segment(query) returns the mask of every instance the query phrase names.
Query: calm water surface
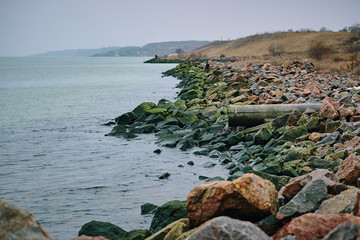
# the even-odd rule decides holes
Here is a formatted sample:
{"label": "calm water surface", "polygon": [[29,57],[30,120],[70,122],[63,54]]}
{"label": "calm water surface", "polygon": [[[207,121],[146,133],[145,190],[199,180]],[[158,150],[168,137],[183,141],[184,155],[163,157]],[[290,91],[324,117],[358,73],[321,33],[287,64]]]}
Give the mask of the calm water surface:
{"label": "calm water surface", "polygon": [[[188,152],[160,147],[163,152],[159,155],[152,153],[157,147],[154,135],[142,135],[133,140],[103,136],[112,129],[102,124],[125,112],[130,111],[140,103],[146,101],[158,102],[162,97],[174,101],[178,80],[171,78],[161,78],[161,73],[175,66],[162,64],[143,64],[144,58],[0,58],[0,198],[28,209],[44,226],[53,239],[66,239],[75,237],[83,224],[92,220],[111,222],[128,231],[138,228],[149,228],[152,215],[142,216],[140,212],[140,205],[148,201],[159,205],[175,199],[185,200],[189,191],[199,183],[198,175],[215,176],[226,176],[226,171],[218,165],[211,169],[205,169],[201,165],[210,160],[206,157],[198,157]],[[159,180],[158,175],[169,171],[171,175],[168,180]],[[185,164],[190,160],[195,161],[195,167]],[[186,166],[180,169],[179,164]]]}

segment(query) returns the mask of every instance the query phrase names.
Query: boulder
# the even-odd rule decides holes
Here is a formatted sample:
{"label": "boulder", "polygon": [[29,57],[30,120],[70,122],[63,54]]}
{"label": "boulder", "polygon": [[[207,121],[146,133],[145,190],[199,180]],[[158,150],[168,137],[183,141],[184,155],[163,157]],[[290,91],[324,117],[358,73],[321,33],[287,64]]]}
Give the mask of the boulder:
{"label": "boulder", "polygon": [[12,204],[0,199],[0,239],[13,240],[21,239],[32,240],[50,240],[50,236],[48,235],[46,231],[40,223],[35,219],[33,215],[24,208]]}
{"label": "boulder", "polygon": [[154,233],[160,230],[165,227],[169,224],[179,219],[188,217],[187,216],[186,205],[186,201],[183,201],[175,200],[166,203],[159,207],[158,207],[152,220],[150,228],[150,232]]}
{"label": "boulder", "polygon": [[247,221],[243,221],[235,219],[226,216],[222,216],[210,220],[187,238],[187,240],[207,240],[211,239],[224,240],[232,239],[261,240],[270,240],[271,238],[265,233],[255,225],[252,223]]}
{"label": "boulder", "polygon": [[317,169],[308,174],[297,177],[290,179],[290,181],[285,185],[282,195],[288,200],[292,199],[305,185],[311,181],[316,179],[320,179],[324,180],[324,181],[327,186],[328,193],[333,194],[337,194],[346,189],[347,189],[347,186],[343,184],[340,183],[336,175],[330,171],[326,169]]}
{"label": "boulder", "polygon": [[[298,240],[314,240],[321,239],[326,236],[329,232],[339,225],[347,222],[351,222],[360,225],[360,217],[355,216],[348,214],[322,214],[308,213],[298,217],[294,219],[283,227],[272,236],[274,240],[279,240],[291,234]],[[357,236],[358,240],[360,238],[360,234],[358,232]]]}
{"label": "boulder", "polygon": [[360,177],[360,162],[359,158],[355,155],[351,154],[343,161],[339,167],[337,173],[336,171],[336,176],[339,180],[340,182],[348,185],[357,186],[358,182],[358,178]]}
{"label": "boulder", "polygon": [[346,222],[346,223],[341,224],[336,227],[325,236],[322,240],[340,240],[338,239],[345,240],[353,240],[357,237],[359,229],[359,225],[355,223],[350,222]]}
{"label": "boulder", "polygon": [[189,219],[187,218],[182,218],[168,225],[154,234],[147,238],[145,239],[148,240],[174,240],[181,236],[181,235],[189,230]]}
{"label": "boulder", "polygon": [[223,181],[205,182],[191,190],[188,196],[187,209],[190,220],[191,226],[195,227],[208,220],[214,217],[224,215],[239,219],[256,221],[260,220],[269,215],[276,213],[278,206],[277,192],[275,186],[271,182],[251,173],[247,173],[232,182],[228,181]]}
{"label": "boulder", "polygon": [[305,187],[301,189],[301,191],[284,206],[280,207],[276,217],[278,220],[282,220],[298,215],[310,212],[316,210],[319,206],[321,202],[327,195],[327,187],[323,179],[316,179],[308,183]]}
{"label": "boulder", "polygon": [[141,215],[150,214],[154,214],[156,210],[158,207],[157,205],[150,203],[145,203],[141,205]]}
{"label": "boulder", "polygon": [[335,196],[322,202],[316,213],[329,214],[339,214],[348,213],[354,215],[359,215],[360,194],[360,190],[356,188],[351,188],[347,190],[346,190]]}
{"label": "boulder", "polygon": [[83,235],[81,236],[76,238],[68,239],[71,240],[109,240],[109,239],[102,236],[95,236],[95,237]]}
{"label": "boulder", "polygon": [[339,115],[339,114],[336,107],[327,100],[324,100],[322,104],[321,110],[320,110],[319,114],[320,116],[325,118],[334,119],[340,116]]}
{"label": "boulder", "polygon": [[83,225],[80,230],[78,234],[78,236],[84,235],[89,236],[102,236],[109,239],[128,240],[136,239],[138,240],[142,240],[151,235],[151,233],[147,230],[135,230],[128,232],[117,226],[108,222],[92,221]]}

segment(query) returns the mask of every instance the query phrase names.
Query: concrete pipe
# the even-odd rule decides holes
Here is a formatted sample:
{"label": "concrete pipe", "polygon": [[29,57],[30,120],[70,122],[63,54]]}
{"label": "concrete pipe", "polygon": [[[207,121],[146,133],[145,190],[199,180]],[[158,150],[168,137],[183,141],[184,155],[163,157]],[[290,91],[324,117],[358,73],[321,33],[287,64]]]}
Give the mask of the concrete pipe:
{"label": "concrete pipe", "polygon": [[229,122],[229,126],[255,126],[264,123],[264,119],[274,118],[278,117],[284,114],[294,112],[292,111],[296,110],[301,113],[305,112],[306,109],[310,109],[314,111],[319,111],[321,108],[321,104],[270,104],[266,105],[229,105],[227,111]]}

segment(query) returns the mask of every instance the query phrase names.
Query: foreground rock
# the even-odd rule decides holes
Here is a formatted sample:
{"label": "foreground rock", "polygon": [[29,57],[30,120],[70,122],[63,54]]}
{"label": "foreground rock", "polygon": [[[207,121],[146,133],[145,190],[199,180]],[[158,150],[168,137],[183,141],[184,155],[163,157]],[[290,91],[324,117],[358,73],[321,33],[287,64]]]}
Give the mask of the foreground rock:
{"label": "foreground rock", "polygon": [[159,231],[147,238],[145,239],[148,240],[170,240],[177,239],[181,236],[186,232],[190,230],[189,223],[189,219],[187,218],[182,218],[168,225]]}
{"label": "foreground rock", "polygon": [[102,236],[109,239],[126,240],[134,240],[132,239],[142,240],[151,235],[151,233],[147,230],[135,230],[128,232],[117,226],[111,223],[106,222],[92,221],[83,225],[78,234],[79,236],[83,235],[90,236]]}
{"label": "foreground rock", "polygon": [[284,206],[280,208],[278,213],[276,217],[278,220],[282,220],[286,218],[310,212],[316,210],[319,206],[321,202],[327,195],[327,187],[323,179],[316,179],[307,184],[293,199]]}
{"label": "foreground rock", "polygon": [[359,225],[354,223],[348,222],[347,222],[340,225],[339,225],[326,235],[322,240],[340,240],[338,239],[345,240],[353,240],[357,237],[359,229]]}
{"label": "foreground rock", "polygon": [[356,188],[352,188],[342,192],[338,195],[334,196],[334,197],[327,200],[323,201],[316,213],[329,214],[339,214],[348,213],[354,215],[359,215],[360,194],[360,190]]}
{"label": "foreground rock", "polygon": [[[354,224],[360,225],[360,217],[355,216],[348,214],[321,214],[309,213],[298,217],[294,219],[283,227],[275,234],[272,236],[274,240],[278,240],[291,234],[295,237],[296,240],[312,240],[321,239],[324,237],[337,226],[346,222],[356,223]],[[358,240],[360,237],[360,232],[357,235]]]}
{"label": "foreground rock", "polygon": [[11,204],[1,199],[0,200],[0,239],[13,240],[25,239],[28,240],[49,240],[50,238],[45,230],[40,223],[36,220],[32,214],[25,209],[21,207]]}
{"label": "foreground rock", "polygon": [[270,181],[262,179],[262,178],[254,174],[249,173],[231,182],[229,181],[217,181],[204,183],[196,187],[189,193],[187,203],[187,209],[191,226],[195,227],[212,218],[223,215],[232,217],[238,219],[255,221],[263,218],[269,215],[276,213],[278,207],[277,192],[275,187]]}
{"label": "foreground rock", "polygon": [[311,181],[314,180],[318,179],[322,179],[326,185],[329,193],[333,194],[337,194],[346,189],[348,187],[345,185],[340,183],[336,175],[330,171],[326,169],[317,169],[308,174],[294,178],[292,178],[284,188],[282,194],[287,200],[289,200],[293,198],[303,187]]}
{"label": "foreground rock", "polygon": [[182,218],[186,218],[188,214],[187,215],[186,206],[186,202],[184,201],[175,200],[164,204],[156,209],[155,214],[151,223],[150,229],[150,232],[154,233],[158,231],[175,221]]}
{"label": "foreground rock", "polygon": [[260,229],[255,225],[250,222],[233,219],[225,216],[221,216],[213,219],[209,221],[188,237],[187,240],[207,240],[211,239],[222,240],[236,239],[257,240],[268,240],[272,239],[268,236]]}

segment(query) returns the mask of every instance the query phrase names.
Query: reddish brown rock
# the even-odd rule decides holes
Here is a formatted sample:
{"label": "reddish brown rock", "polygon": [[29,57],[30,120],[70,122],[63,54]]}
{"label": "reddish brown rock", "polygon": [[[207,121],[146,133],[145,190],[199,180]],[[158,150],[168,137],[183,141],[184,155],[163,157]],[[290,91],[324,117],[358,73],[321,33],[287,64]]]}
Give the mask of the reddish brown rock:
{"label": "reddish brown rock", "polygon": [[356,155],[352,154],[345,159],[339,167],[337,173],[336,171],[336,176],[337,176],[340,182],[348,185],[357,186],[358,179],[360,176],[360,162],[359,158]]}
{"label": "reddish brown rock", "polygon": [[343,105],[343,107],[342,105],[339,109],[338,107],[338,111],[340,115],[340,117],[346,117],[353,116],[354,114],[354,109],[351,107],[347,107]]}
{"label": "reddish brown rock", "polygon": [[353,147],[358,143],[360,142],[360,137],[356,136],[350,140],[345,142],[344,145],[345,148],[352,147]]}
{"label": "reddish brown rock", "polygon": [[335,119],[335,118],[339,117],[339,114],[334,106],[329,101],[325,100],[322,102],[322,106],[321,109],[319,113],[320,116],[323,117],[331,119]]}
{"label": "reddish brown rock", "polygon": [[315,96],[319,96],[321,92],[322,87],[319,82],[314,81],[309,83],[304,87],[303,95],[308,96],[306,95],[314,94]]}
{"label": "reddish brown rock", "polygon": [[330,104],[334,106],[334,108],[338,109],[341,105],[337,100],[336,102],[333,98],[329,97],[326,97],[322,102],[324,101],[328,101]]}
{"label": "reddish brown rock", "polygon": [[245,220],[256,221],[277,212],[278,206],[277,192],[273,183],[254,174],[249,173],[231,182],[229,181],[217,181],[204,183],[191,190],[187,199],[187,210],[191,226],[195,227],[212,218],[223,215],[238,219]]}
{"label": "reddish brown rock", "polygon": [[[289,235],[293,235],[297,240],[316,240],[321,239],[326,236],[329,232],[339,225],[345,222],[351,222],[360,225],[360,217],[355,216],[348,214],[321,214],[309,213],[298,217],[294,219],[283,227],[272,236],[274,240],[278,240]],[[360,239],[360,234],[359,232],[357,238]]]}
{"label": "reddish brown rock", "polygon": [[283,101],[279,99],[275,99],[271,98],[271,99],[266,100],[265,104],[281,104]]}
{"label": "reddish brown rock", "polygon": [[360,122],[360,116],[353,116],[350,118],[350,122]]}
{"label": "reddish brown rock", "polygon": [[318,169],[308,174],[297,177],[290,179],[288,183],[285,185],[283,190],[282,195],[288,200],[292,199],[306,184],[313,180],[318,179],[323,179],[325,183],[327,186],[328,193],[333,194],[337,194],[346,189],[347,189],[346,185],[340,183],[337,176],[333,173],[330,171],[326,169]]}

